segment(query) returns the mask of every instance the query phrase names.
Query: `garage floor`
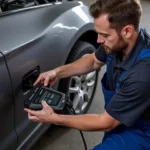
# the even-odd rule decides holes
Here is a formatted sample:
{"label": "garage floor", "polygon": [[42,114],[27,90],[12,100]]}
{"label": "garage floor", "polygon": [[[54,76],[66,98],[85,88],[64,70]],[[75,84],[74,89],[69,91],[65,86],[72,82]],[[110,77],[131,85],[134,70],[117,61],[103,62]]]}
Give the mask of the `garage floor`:
{"label": "garage floor", "polygon": [[[48,130],[40,139],[35,145],[32,149],[33,150],[84,150],[83,144],[79,133],[77,130],[71,129],[64,127],[60,127],[54,126]],[[96,92],[93,103],[92,104],[88,113],[99,113],[103,112],[103,97],[101,92],[101,88],[100,84],[98,84]],[[150,21],[149,17],[150,11],[150,1],[148,0],[142,0],[143,10],[143,16],[141,22],[141,27],[145,27],[150,34]],[[103,133],[101,132],[84,132],[84,136],[86,140],[88,148],[89,149],[100,142],[103,136]],[[99,81],[105,71],[105,67],[104,67],[101,69]],[[84,0],[82,1],[89,5],[92,1],[93,0]]]}

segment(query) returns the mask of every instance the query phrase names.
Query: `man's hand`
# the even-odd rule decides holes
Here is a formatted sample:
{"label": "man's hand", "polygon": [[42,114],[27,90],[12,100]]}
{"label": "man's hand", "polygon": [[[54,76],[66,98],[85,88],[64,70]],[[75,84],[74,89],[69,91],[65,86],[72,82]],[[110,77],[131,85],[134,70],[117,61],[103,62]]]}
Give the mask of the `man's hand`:
{"label": "man's hand", "polygon": [[50,123],[57,124],[57,121],[59,117],[58,116],[50,106],[44,101],[42,101],[42,103],[43,109],[39,111],[36,111],[25,108],[24,110],[28,113],[28,117],[30,121],[31,120],[35,122]]}
{"label": "man's hand", "polygon": [[45,72],[40,74],[40,75],[36,81],[35,80],[34,86],[40,83],[43,84],[45,85],[43,86],[47,86],[49,83],[51,86],[55,84],[59,79],[57,76],[57,71],[55,70],[50,70],[52,71]]}
{"label": "man's hand", "polygon": [[51,123],[61,125],[73,128],[80,130],[89,131],[109,131],[115,128],[120,125],[120,122],[114,118],[109,115],[106,111],[102,114],[94,114],[76,115],[66,115],[56,114],[52,108],[44,101],[42,101],[43,109],[39,111],[35,111],[28,109],[24,109],[27,113],[28,111],[28,116],[29,120],[36,121],[34,122]]}

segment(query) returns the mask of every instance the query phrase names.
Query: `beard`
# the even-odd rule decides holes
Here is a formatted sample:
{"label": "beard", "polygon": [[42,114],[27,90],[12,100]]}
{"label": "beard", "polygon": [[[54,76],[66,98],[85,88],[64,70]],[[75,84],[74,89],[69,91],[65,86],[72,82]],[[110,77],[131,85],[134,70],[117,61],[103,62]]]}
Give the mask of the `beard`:
{"label": "beard", "polygon": [[108,46],[102,45],[102,46],[104,49],[107,55],[108,55],[114,52],[112,52],[112,51]]}
{"label": "beard", "polygon": [[121,35],[118,35],[119,38],[117,44],[115,45],[111,48],[110,48],[107,46],[103,44],[102,45],[102,46],[104,49],[107,55],[118,52],[125,50],[128,46],[128,44],[123,38]]}

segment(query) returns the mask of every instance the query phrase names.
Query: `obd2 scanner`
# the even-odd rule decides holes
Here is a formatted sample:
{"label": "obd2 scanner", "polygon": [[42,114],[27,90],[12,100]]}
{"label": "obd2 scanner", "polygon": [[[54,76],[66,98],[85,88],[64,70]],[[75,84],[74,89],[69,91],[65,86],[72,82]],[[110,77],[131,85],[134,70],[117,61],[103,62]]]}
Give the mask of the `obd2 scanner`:
{"label": "obd2 scanner", "polygon": [[65,106],[67,99],[66,101],[66,96],[65,94],[55,90],[50,87],[51,88],[46,87],[42,85],[37,85],[39,86],[34,86],[28,94],[25,100],[24,101],[24,107],[27,108],[34,110],[41,110],[42,108],[42,106],[41,101],[43,100],[47,102],[47,104],[51,106],[54,110],[54,111],[58,112],[63,110]]}

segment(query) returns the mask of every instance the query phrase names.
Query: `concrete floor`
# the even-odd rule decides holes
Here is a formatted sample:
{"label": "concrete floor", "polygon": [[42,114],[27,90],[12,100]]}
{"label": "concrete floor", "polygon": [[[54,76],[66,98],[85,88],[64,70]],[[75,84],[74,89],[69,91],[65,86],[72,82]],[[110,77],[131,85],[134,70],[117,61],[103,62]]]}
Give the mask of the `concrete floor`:
{"label": "concrete floor", "polygon": [[[73,129],[71,129],[64,127],[53,126],[53,127],[48,130],[40,139],[35,145],[32,149],[33,150],[84,150],[82,140],[78,131]],[[88,112],[89,113],[99,113],[103,112],[103,96],[101,92],[101,88],[100,84],[98,84],[94,100]],[[100,143],[103,136],[103,133],[101,132],[84,132],[84,135],[88,148],[89,149],[93,147],[97,144]],[[150,34],[150,21],[149,17],[150,11],[150,2],[149,0],[145,1],[144,0],[140,2],[142,2],[143,10],[143,14],[141,22],[141,27],[145,27]],[[101,70],[99,80],[100,80],[102,76],[105,71],[105,67],[104,66]],[[88,6],[92,1],[90,0],[83,0]]]}

